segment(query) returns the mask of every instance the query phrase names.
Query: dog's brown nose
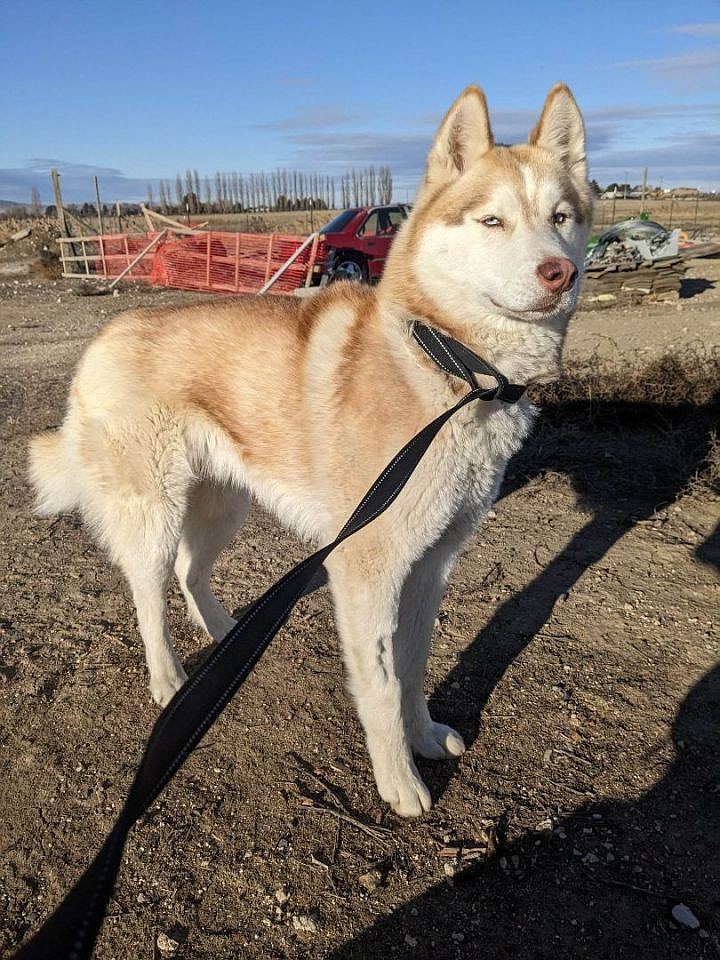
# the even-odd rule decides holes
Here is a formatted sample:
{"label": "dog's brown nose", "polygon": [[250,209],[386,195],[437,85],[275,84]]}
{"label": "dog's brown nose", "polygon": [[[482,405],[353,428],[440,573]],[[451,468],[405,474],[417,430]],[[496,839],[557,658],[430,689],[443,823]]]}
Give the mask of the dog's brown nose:
{"label": "dog's brown nose", "polygon": [[561,293],[571,288],[577,276],[577,270],[574,264],[567,258],[548,258],[539,264],[537,271],[540,281],[547,289],[554,293]]}

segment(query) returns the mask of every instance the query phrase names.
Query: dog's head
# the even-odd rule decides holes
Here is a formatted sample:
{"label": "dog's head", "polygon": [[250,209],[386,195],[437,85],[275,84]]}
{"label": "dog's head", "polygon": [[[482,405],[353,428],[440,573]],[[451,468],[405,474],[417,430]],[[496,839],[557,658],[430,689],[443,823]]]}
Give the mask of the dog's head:
{"label": "dog's head", "polygon": [[550,91],[539,120],[526,145],[495,146],[484,95],[477,86],[468,87],[453,104],[439,128],[429,154],[425,176],[411,216],[389,258],[386,273],[390,284],[411,288],[439,312],[465,320],[476,316],[506,318],[558,327],[564,325],[575,306],[592,210],[591,192],[588,185],[583,120],[568,87],[559,84]]}

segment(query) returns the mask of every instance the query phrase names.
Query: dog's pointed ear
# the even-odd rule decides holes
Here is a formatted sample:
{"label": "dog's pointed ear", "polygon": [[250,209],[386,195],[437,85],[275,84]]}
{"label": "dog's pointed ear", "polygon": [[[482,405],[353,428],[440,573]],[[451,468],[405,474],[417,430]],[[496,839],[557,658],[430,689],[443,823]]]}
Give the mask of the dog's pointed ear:
{"label": "dog's pointed ear", "polygon": [[545,148],[556,156],[566,167],[576,180],[587,180],[587,167],[584,125],[580,111],[570,90],[565,84],[557,84],[552,88],[547,97],[539,121],[529,136],[529,144]]}
{"label": "dog's pointed ear", "polygon": [[490,124],[485,96],[479,87],[472,85],[465,89],[452,105],[441,123],[428,156],[426,172],[426,182],[430,184],[438,184],[455,179],[476,159],[492,148],[494,142]]}

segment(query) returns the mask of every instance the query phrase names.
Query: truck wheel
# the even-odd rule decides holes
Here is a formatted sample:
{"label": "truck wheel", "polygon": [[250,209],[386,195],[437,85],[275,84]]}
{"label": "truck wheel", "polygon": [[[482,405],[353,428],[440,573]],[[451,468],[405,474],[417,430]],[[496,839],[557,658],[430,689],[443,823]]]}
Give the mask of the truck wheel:
{"label": "truck wheel", "polygon": [[357,282],[366,282],[368,278],[368,270],[366,261],[361,257],[348,254],[339,256],[336,262],[331,282],[336,282],[342,280],[349,280]]}

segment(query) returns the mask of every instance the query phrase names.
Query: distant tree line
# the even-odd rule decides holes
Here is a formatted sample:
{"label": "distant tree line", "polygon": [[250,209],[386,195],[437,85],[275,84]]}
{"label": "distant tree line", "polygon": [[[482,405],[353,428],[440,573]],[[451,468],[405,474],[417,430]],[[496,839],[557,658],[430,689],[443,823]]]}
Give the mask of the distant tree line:
{"label": "distant tree line", "polygon": [[236,172],[216,172],[213,177],[206,175],[201,179],[197,169],[187,169],[183,177],[179,172],[173,180],[161,179],[158,183],[156,197],[153,183],[147,183],[147,205],[168,214],[181,214],[188,210],[191,214],[281,211],[301,211],[311,209],[330,209],[390,203],[392,198],[393,178],[388,166],[371,166],[358,169],[354,168],[338,177],[294,170],[280,169],[270,173],[262,172],[243,174]]}

